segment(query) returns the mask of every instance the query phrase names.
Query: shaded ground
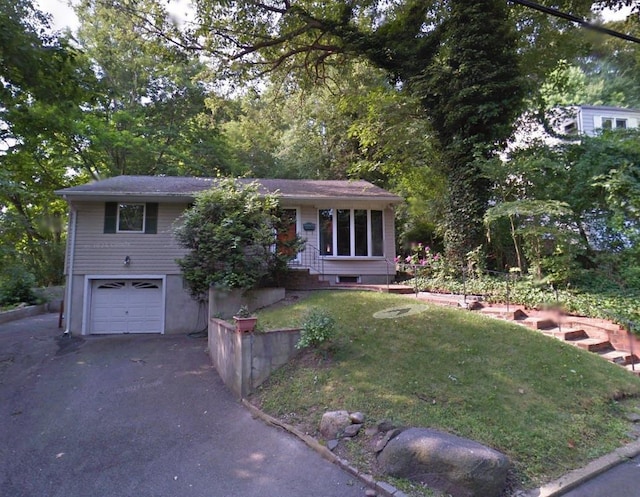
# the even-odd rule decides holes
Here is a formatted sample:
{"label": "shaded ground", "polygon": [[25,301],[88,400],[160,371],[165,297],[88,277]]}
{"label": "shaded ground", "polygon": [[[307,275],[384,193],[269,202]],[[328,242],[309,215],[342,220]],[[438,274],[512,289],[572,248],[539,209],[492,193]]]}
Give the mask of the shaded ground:
{"label": "shaded ground", "polygon": [[60,338],[56,313],[0,325],[0,461],[0,495],[64,497],[111,496],[171,497],[176,496],[280,496],[352,497],[365,494],[361,484],[317,455],[296,439],[253,418],[228,392],[211,366],[205,351],[206,340],[179,336],[125,336]]}

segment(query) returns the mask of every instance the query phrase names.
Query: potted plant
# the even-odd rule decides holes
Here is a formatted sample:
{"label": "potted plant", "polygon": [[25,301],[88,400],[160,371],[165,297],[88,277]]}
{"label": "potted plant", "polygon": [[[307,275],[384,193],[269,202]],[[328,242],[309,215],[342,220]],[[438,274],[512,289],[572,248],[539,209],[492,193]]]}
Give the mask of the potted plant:
{"label": "potted plant", "polygon": [[242,305],[238,310],[233,317],[236,323],[236,330],[239,332],[250,332],[254,330],[257,321],[257,317],[251,313],[246,305]]}

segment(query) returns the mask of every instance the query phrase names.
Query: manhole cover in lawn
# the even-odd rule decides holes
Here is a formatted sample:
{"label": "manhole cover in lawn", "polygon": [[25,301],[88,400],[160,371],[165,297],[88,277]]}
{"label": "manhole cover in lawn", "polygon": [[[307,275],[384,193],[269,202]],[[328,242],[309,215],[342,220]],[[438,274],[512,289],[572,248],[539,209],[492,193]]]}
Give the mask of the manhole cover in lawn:
{"label": "manhole cover in lawn", "polygon": [[373,317],[377,319],[394,319],[407,316],[418,314],[424,312],[429,308],[427,306],[416,304],[408,304],[406,305],[398,306],[382,310],[377,312],[373,314]]}

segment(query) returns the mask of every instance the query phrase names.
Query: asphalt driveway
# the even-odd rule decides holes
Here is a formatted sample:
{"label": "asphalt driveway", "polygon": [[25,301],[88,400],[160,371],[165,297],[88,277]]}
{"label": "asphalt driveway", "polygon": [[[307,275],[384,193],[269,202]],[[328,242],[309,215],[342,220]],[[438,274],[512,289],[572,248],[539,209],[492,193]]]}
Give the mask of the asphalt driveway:
{"label": "asphalt driveway", "polygon": [[190,497],[271,497],[347,497],[364,495],[362,484],[286,433],[254,419],[228,392],[211,366],[205,351],[207,339],[182,336],[118,336],[61,338],[55,313],[0,325],[0,495],[16,497],[87,497]]}

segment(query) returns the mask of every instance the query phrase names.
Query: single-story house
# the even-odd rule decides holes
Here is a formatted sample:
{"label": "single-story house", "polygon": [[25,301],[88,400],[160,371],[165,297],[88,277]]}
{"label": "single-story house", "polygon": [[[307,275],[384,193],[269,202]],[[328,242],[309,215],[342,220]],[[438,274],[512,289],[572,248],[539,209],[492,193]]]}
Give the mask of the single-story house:
{"label": "single-story house", "polygon": [[[190,298],[176,260],[186,254],[173,237],[173,227],[183,212],[193,202],[195,193],[214,187],[217,180],[209,178],[154,176],[119,176],[57,191],[69,204],[70,212],[65,266],[66,286],[65,305],[66,331],[75,334],[131,333],[186,333],[203,327],[206,309]],[[242,184],[256,181],[264,192],[278,192],[284,212],[291,218],[291,229],[305,239],[305,250],[290,264],[331,283],[383,283],[395,274],[394,208],[402,199],[365,181],[338,181],[263,179],[238,179]]]}

